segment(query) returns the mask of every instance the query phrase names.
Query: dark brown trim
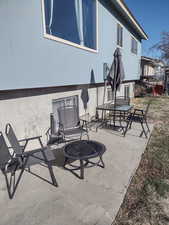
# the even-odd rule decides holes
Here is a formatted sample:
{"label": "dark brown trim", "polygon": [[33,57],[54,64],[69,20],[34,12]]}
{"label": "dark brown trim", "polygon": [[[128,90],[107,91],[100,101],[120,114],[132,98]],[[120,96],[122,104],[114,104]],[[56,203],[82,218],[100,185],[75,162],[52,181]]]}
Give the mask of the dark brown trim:
{"label": "dark brown trim", "polygon": [[129,83],[139,81],[137,80],[124,80],[126,81],[122,81],[122,83]]}
{"label": "dark brown trim", "polygon": [[[14,99],[19,98],[27,97],[36,96],[42,95],[55,93],[72,91],[79,90],[86,87],[89,88],[101,87],[104,86],[104,83],[97,83],[95,84],[85,84],[71,85],[59,86],[45,87],[33,88],[15,89],[4,90],[0,90],[0,100]],[[135,82],[135,80],[126,80],[128,81],[123,81],[123,83]]]}
{"label": "dark brown trim", "polygon": [[14,99],[17,98],[28,97],[42,95],[56,93],[62,92],[73,91],[81,89],[85,87],[91,88],[96,87],[102,86],[105,84],[101,83],[96,83],[98,84],[84,84],[74,85],[56,86],[46,87],[30,88],[18,89],[0,90],[0,100]]}

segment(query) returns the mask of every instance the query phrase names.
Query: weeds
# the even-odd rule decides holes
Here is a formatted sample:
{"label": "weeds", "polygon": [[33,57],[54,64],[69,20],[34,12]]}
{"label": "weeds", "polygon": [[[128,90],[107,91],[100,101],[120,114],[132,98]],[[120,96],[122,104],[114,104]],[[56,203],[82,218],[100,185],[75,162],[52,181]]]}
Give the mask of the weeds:
{"label": "weeds", "polygon": [[164,210],[164,206],[162,205],[163,199],[168,198],[169,200],[169,132],[169,98],[165,97],[156,98],[149,97],[145,98],[140,98],[135,100],[135,105],[143,107],[143,105],[147,104],[151,99],[151,104],[149,116],[149,119],[153,121],[155,125],[151,137],[151,139],[147,147],[145,152],[142,157],[139,167],[136,173],[131,182],[122,205],[114,222],[113,221],[113,225],[140,225],[144,224],[155,225],[164,225],[169,224],[169,216],[167,215],[169,212],[169,204],[168,207],[168,213]]}

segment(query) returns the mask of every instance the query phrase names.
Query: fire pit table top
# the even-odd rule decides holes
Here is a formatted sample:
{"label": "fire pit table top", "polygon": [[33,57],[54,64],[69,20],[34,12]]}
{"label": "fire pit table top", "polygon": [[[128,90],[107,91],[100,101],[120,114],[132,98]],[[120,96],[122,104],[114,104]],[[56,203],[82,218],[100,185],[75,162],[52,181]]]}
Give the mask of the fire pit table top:
{"label": "fire pit table top", "polygon": [[83,160],[91,158],[94,158],[100,156],[106,151],[106,147],[103,144],[96,141],[90,140],[77,140],[79,141],[75,141],[68,144],[64,146],[64,152],[65,156],[71,159],[76,159]]}

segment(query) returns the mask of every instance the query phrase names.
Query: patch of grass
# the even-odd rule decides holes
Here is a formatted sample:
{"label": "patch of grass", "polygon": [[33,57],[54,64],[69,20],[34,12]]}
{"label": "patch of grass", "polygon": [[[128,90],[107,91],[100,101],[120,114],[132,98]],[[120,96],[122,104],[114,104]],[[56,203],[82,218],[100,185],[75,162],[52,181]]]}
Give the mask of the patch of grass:
{"label": "patch of grass", "polygon": [[138,169],[135,175],[132,180],[125,197],[123,203],[113,224],[114,225],[130,225],[143,224],[160,225],[169,224],[169,218],[162,209],[160,204],[156,201],[156,197],[162,198],[166,197],[169,198],[169,179],[169,97],[158,97],[156,98],[148,97],[146,98],[139,98],[134,100],[135,107],[142,107],[146,104],[151,100],[151,104],[149,114],[149,118],[154,121],[155,125],[148,145],[143,155]]}
{"label": "patch of grass", "polygon": [[156,191],[156,192],[160,197],[164,197],[167,195],[165,194],[169,192],[169,184],[168,184],[162,179],[157,178],[159,177],[154,177],[152,178],[148,178],[145,182],[144,188],[147,193],[148,193],[149,190],[147,189],[150,189]]}

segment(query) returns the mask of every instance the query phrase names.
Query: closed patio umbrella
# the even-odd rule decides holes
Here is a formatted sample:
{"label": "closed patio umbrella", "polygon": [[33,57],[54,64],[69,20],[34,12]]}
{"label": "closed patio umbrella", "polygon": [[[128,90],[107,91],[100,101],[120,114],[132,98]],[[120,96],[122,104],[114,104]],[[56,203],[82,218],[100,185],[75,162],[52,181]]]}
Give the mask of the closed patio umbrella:
{"label": "closed patio umbrella", "polygon": [[114,59],[112,64],[108,75],[107,78],[108,81],[111,86],[113,93],[114,91],[114,95],[116,98],[116,93],[118,88],[119,88],[122,81],[125,77],[123,64],[122,61],[121,57],[122,59],[121,53],[119,48],[117,48],[114,53]]}
{"label": "closed patio umbrella", "polygon": [[[122,61],[122,56],[119,48],[117,48],[114,53],[114,59],[112,64],[108,75],[107,78],[108,81],[111,86],[113,94],[114,100],[114,107],[116,107],[116,99],[117,89],[119,88],[122,81],[123,79],[124,81],[125,76],[124,69]],[[114,119],[115,117],[115,109],[114,111]]]}
{"label": "closed patio umbrella", "polygon": [[122,81],[122,79],[123,81],[125,77],[123,64],[122,61],[122,56],[119,48],[117,48],[114,54],[114,104],[116,104],[116,98],[117,88],[118,90]]}

